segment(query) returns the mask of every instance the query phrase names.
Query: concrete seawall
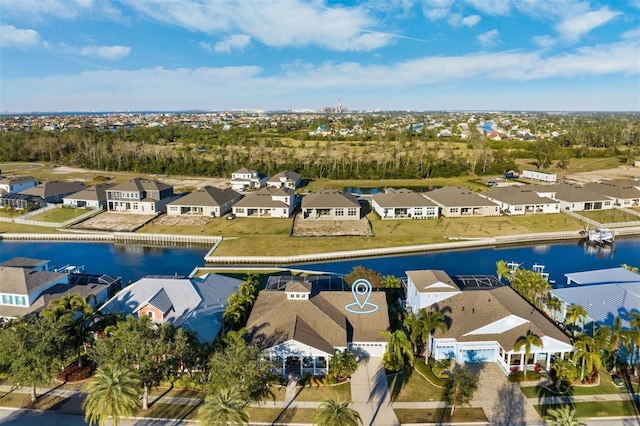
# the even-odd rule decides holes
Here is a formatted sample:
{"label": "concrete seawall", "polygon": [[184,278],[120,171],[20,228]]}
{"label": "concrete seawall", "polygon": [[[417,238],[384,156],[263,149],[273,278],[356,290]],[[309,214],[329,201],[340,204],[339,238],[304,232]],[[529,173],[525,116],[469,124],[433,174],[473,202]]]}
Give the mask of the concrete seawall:
{"label": "concrete seawall", "polygon": [[89,242],[103,242],[119,244],[138,244],[161,245],[191,244],[196,245],[217,245],[223,238],[219,236],[185,235],[161,234],[150,234],[118,232],[92,233],[60,233],[45,233],[41,234],[35,233],[10,233],[0,234],[0,240],[34,241]]}

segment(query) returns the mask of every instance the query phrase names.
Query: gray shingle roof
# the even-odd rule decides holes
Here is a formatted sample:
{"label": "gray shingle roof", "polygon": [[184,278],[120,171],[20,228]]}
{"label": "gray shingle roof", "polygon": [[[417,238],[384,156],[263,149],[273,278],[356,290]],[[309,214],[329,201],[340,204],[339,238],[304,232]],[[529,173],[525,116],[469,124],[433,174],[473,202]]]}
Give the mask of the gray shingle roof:
{"label": "gray shingle roof", "polygon": [[84,189],[84,183],[76,182],[47,181],[49,182],[44,182],[34,187],[21,191],[20,194],[23,194],[39,196],[46,199],[46,198],[58,195],[75,193]]}
{"label": "gray shingle roof", "polygon": [[[411,271],[406,271],[407,276],[409,277],[419,291],[426,290],[430,292],[443,292],[460,291],[459,287],[448,275],[444,270],[415,270]],[[450,287],[440,286],[432,286],[438,283],[444,283]]]}
{"label": "gray shingle roof", "polygon": [[346,207],[361,207],[356,197],[352,194],[336,190],[324,189],[316,193],[304,196],[302,200],[302,208],[323,208]]}
{"label": "gray shingle roof", "polygon": [[484,196],[512,205],[544,204],[558,204],[559,202],[550,198],[539,196],[537,192],[526,186],[494,187],[483,193]]}
{"label": "gray shingle roof", "polygon": [[140,178],[135,178],[127,182],[111,187],[110,190],[115,191],[144,192],[142,191],[162,191],[167,189],[172,188],[172,186],[159,182],[156,180],[152,180]]}
{"label": "gray shingle roof", "polygon": [[567,183],[558,183],[551,185],[531,185],[530,188],[539,193],[544,193],[555,192],[555,199],[556,199],[568,202],[593,202],[606,200],[607,198],[602,195],[580,185]]}
{"label": "gray shingle roof", "polygon": [[626,179],[621,180],[610,180],[594,183],[589,183],[585,184],[585,187],[600,194],[619,199],[640,199],[640,191],[638,187],[640,183]]}
{"label": "gray shingle roof", "polygon": [[44,260],[32,258],[22,257],[15,257],[0,263],[0,266],[12,267],[16,267],[27,268],[32,269],[36,267],[48,264],[50,260]]}
{"label": "gray shingle roof", "polygon": [[438,204],[445,207],[472,207],[495,206],[496,204],[486,199],[474,192],[464,188],[458,187],[445,186],[425,193],[424,196]]}
{"label": "gray shingle roof", "polygon": [[4,185],[8,185],[19,184],[29,182],[35,182],[36,180],[34,177],[30,176],[18,176],[8,177],[0,175],[0,184]]}
{"label": "gray shingle roof", "polygon": [[112,188],[115,184],[99,184],[94,186],[86,188],[80,191],[65,197],[65,199],[87,200],[96,201],[106,200],[106,190]]}
{"label": "gray shingle roof", "polygon": [[397,189],[389,188],[383,193],[375,194],[372,198],[376,203],[382,207],[436,207],[437,205],[420,194],[419,194],[407,189]]}
{"label": "gray shingle roof", "polygon": [[242,207],[246,208],[251,207],[285,208],[290,207],[282,201],[273,199],[273,197],[290,197],[291,200],[295,195],[295,191],[291,189],[287,188],[265,187],[254,193],[249,193],[241,200],[236,203],[233,207]]}
{"label": "gray shingle roof", "polygon": [[301,178],[302,176],[298,173],[292,171],[286,170],[284,171],[279,173],[275,175],[268,180],[268,182],[273,183],[280,183],[283,177],[285,182],[294,182]]}
{"label": "gray shingle roof", "polygon": [[34,270],[21,267],[14,267],[0,266],[0,292],[13,294],[24,295],[32,293],[60,280],[62,278],[67,276],[67,274],[54,272]]}
{"label": "gray shingle roof", "polygon": [[236,198],[241,197],[239,193],[230,188],[221,189],[216,187],[204,186],[168,204],[168,205],[179,206],[221,206]]}

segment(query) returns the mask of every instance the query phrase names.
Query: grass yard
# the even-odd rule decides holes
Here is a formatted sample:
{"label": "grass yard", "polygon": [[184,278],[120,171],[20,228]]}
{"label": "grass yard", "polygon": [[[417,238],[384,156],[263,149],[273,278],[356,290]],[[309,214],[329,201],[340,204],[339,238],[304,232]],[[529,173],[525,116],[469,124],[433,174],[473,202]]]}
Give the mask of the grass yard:
{"label": "grass yard", "polygon": [[612,209],[608,210],[588,211],[578,212],[578,214],[585,217],[596,221],[602,224],[609,223],[618,223],[627,222],[640,221],[640,217],[636,215],[630,214],[620,210],[616,209]]}
{"label": "grass yard", "polygon": [[0,233],[41,233],[39,234],[48,233],[55,233],[60,232],[50,227],[35,226],[31,225],[11,223],[5,222],[0,222]]}
{"label": "grass yard", "polygon": [[64,402],[67,398],[50,395],[39,396],[34,404],[32,404],[30,395],[26,393],[9,392],[11,393],[6,393],[0,396],[0,406],[4,407],[21,408],[28,408],[42,410],[52,409]]}
{"label": "grass yard", "polygon": [[488,419],[481,408],[456,408],[452,417],[450,408],[440,409],[394,409],[396,415],[401,424],[430,423],[438,424],[449,423],[488,423]]}
{"label": "grass yard", "polygon": [[[634,402],[629,400],[630,401],[600,401],[578,402],[573,404],[578,418],[605,417],[630,417],[640,415],[640,413]],[[557,408],[562,405],[556,404],[552,405],[535,405],[534,407],[543,418],[548,418],[547,411],[552,408]]]}
{"label": "grass yard", "polygon": [[[600,383],[596,386],[588,386],[576,385],[571,387],[567,395],[576,396],[607,394],[613,394],[626,393],[626,389],[621,390],[614,385],[610,374],[603,369],[600,369]],[[527,398],[558,396],[558,394],[552,392],[540,386],[528,386],[520,388]]]}
{"label": "grass yard", "polygon": [[295,401],[300,402],[311,401],[309,402],[323,401],[327,399],[339,399],[342,401],[351,400],[351,390],[350,383],[348,382],[337,385],[329,386],[319,386],[309,385],[298,388],[297,393],[295,397]]}
{"label": "grass yard", "polygon": [[231,220],[224,218],[213,218],[209,219],[205,219],[199,224],[175,226],[149,223],[135,232],[148,233],[173,234],[202,235],[209,235],[230,237],[280,235],[288,237],[290,235],[292,224],[292,219],[245,218],[238,218]]}
{"label": "grass yard", "polygon": [[433,385],[412,369],[409,369],[402,373],[388,377],[390,397],[393,402],[413,402],[436,401],[441,401],[443,390]]}
{"label": "grass yard", "polygon": [[81,215],[89,212],[90,210],[83,209],[65,208],[56,208],[32,217],[28,220],[50,222],[57,223],[61,223],[74,218]]}
{"label": "grass yard", "polygon": [[250,421],[256,423],[264,423],[268,424],[279,423],[305,423],[309,424],[313,423],[313,419],[315,414],[315,409],[309,408],[290,408],[286,409],[280,408],[266,408],[248,407],[246,410],[249,416]]}
{"label": "grass yard", "polygon": [[194,405],[184,405],[160,403],[154,403],[149,406],[149,409],[144,411],[140,409],[135,412],[134,417],[162,418],[173,419],[196,419],[198,406]]}

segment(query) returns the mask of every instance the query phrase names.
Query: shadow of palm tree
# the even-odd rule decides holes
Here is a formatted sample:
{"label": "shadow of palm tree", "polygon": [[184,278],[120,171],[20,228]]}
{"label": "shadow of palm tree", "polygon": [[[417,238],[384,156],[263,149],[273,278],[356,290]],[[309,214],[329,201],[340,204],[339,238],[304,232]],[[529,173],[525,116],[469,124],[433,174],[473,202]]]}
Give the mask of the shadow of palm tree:
{"label": "shadow of palm tree", "polygon": [[406,368],[405,370],[391,376],[389,382],[390,401],[396,401],[400,393],[404,388],[408,382],[413,373],[413,368]]}
{"label": "shadow of palm tree", "polygon": [[502,425],[507,426],[514,425],[526,425],[526,415],[525,408],[526,400],[520,389],[516,386],[505,384],[498,390],[498,394],[493,409],[493,416],[492,423],[496,425]]}

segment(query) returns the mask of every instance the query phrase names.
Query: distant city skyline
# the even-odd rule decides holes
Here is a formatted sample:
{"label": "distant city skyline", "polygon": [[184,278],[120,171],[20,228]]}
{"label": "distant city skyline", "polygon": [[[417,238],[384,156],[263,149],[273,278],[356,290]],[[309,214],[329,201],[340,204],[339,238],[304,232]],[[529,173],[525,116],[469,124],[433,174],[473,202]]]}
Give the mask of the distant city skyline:
{"label": "distant city skyline", "polygon": [[611,1],[546,0],[433,0],[373,1],[229,0],[0,0],[0,112],[131,111],[319,110],[339,105],[350,110],[445,111],[640,111],[640,0]]}

